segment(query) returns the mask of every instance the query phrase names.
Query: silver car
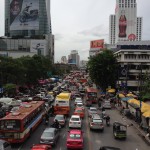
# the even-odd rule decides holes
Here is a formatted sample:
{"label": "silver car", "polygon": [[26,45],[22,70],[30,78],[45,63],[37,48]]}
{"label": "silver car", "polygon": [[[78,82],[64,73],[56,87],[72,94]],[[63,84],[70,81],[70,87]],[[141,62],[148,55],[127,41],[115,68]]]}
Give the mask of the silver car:
{"label": "silver car", "polygon": [[59,130],[55,128],[46,128],[42,134],[40,139],[40,143],[43,144],[57,145],[56,144],[56,143],[59,137]]}
{"label": "silver car", "polygon": [[100,130],[103,131],[104,129],[103,119],[97,114],[93,114],[89,119],[89,125],[90,129]]}
{"label": "silver car", "polygon": [[111,105],[110,101],[105,101],[102,107],[106,109],[111,109]]}
{"label": "silver car", "polygon": [[90,118],[92,114],[98,114],[97,108],[95,107],[90,107],[88,111],[88,115]]}
{"label": "silver car", "polygon": [[54,121],[57,120],[58,120],[58,121],[61,126],[65,126],[66,122],[66,119],[64,115],[56,115],[54,119]]}

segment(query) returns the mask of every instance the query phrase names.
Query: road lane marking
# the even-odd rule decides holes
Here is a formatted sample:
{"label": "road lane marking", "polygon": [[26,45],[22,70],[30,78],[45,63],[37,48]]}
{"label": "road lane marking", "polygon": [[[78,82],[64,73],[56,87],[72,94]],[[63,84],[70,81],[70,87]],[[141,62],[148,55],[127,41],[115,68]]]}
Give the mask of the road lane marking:
{"label": "road lane marking", "polygon": [[65,134],[64,133],[63,138],[65,138]]}

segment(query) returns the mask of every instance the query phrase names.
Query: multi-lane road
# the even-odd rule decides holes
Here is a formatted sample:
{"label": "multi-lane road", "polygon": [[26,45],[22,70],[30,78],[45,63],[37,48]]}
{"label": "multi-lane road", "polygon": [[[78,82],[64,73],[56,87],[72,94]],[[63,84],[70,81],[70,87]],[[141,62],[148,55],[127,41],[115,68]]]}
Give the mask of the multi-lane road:
{"label": "multi-lane road", "polygon": [[[85,111],[85,117],[82,122],[83,124],[82,129],[84,133],[84,150],[99,150],[100,146],[105,146],[103,145],[109,146],[113,146],[121,148],[121,150],[146,150],[150,149],[150,146],[147,145],[138,134],[139,134],[137,130],[133,127],[135,126],[131,126],[127,128],[127,136],[126,140],[118,140],[114,139],[113,135],[112,124],[114,121],[118,121],[123,123],[127,125],[130,124],[130,121],[126,119],[123,118],[116,109],[106,110],[106,113],[110,115],[111,120],[111,124],[108,128],[105,124],[105,127],[104,132],[95,131],[91,131],[89,128],[88,123],[87,109],[89,108],[86,108]],[[41,123],[41,124],[35,131],[32,135],[27,141],[20,145],[17,145],[13,146],[12,150],[30,150],[33,144],[38,144],[40,140],[40,137],[43,131],[47,126],[44,125],[44,123]],[[67,121],[66,126],[61,129],[60,133],[60,137],[57,143],[58,144],[51,149],[55,150],[66,150],[66,141],[68,130],[69,130],[68,125],[69,118],[67,118]],[[71,113],[73,113],[73,103],[72,101],[71,108],[72,108]],[[51,123],[53,119],[51,116],[50,120],[50,124]],[[98,107],[97,106],[96,103],[94,106]]]}

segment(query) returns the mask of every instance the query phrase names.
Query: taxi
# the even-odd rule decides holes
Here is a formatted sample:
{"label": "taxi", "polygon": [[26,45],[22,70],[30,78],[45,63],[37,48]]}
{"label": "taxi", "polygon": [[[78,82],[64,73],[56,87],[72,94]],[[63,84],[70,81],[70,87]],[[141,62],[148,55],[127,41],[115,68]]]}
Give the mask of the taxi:
{"label": "taxi", "polygon": [[42,144],[35,144],[37,145],[32,145],[34,146],[30,149],[33,150],[52,150],[52,147],[50,145]]}
{"label": "taxi", "polygon": [[74,115],[78,115],[82,118],[84,118],[84,110],[81,108],[77,107],[74,112]]}
{"label": "taxi", "polygon": [[68,149],[83,149],[83,132],[80,130],[74,129],[69,131],[68,130],[67,142],[66,140],[66,145]]}

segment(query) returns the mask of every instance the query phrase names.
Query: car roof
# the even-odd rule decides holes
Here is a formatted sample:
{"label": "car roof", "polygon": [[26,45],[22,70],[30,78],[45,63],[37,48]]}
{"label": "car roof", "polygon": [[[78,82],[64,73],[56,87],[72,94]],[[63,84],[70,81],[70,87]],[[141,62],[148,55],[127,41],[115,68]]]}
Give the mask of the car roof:
{"label": "car roof", "polygon": [[80,118],[80,116],[78,115],[72,115],[71,118]]}
{"label": "car roof", "polygon": [[81,102],[77,102],[77,106],[79,104],[83,105],[83,103]]}
{"label": "car roof", "polygon": [[59,116],[64,117],[64,115],[59,114],[54,117]]}
{"label": "car roof", "polygon": [[92,114],[92,118],[100,118],[101,120],[101,117],[97,114]]}
{"label": "car roof", "polygon": [[98,109],[95,107],[90,107],[90,109]]}
{"label": "car roof", "polygon": [[81,134],[81,130],[73,129],[74,130],[70,130],[69,133],[74,134]]}
{"label": "car roof", "polygon": [[43,131],[46,132],[54,132],[56,129],[57,128],[53,128],[49,127],[51,128],[47,128]]}

